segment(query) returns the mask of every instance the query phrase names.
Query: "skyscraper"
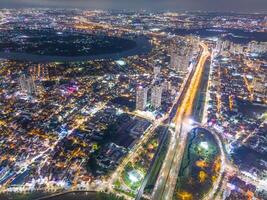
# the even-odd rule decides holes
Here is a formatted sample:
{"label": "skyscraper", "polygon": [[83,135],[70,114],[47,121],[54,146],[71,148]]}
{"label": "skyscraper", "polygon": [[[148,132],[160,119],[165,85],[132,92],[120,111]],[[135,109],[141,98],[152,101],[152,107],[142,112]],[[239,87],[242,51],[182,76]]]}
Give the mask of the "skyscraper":
{"label": "skyscraper", "polygon": [[158,84],[157,84],[152,87],[151,96],[151,105],[155,108],[159,108],[161,106],[162,92],[162,86]]}
{"label": "skyscraper", "polygon": [[31,66],[29,71],[32,76],[34,80],[48,80],[49,78],[49,73],[48,68],[47,66],[43,64],[44,65],[37,64],[39,65],[35,65]]}
{"label": "skyscraper", "polygon": [[148,88],[140,86],[138,88],[137,86],[136,97],[136,109],[139,110],[143,111],[146,107],[147,102],[147,98]]}
{"label": "skyscraper", "polygon": [[170,66],[173,70],[177,71],[179,64],[179,59],[178,55],[177,51],[178,53],[177,47],[173,46],[172,45],[170,52]]}
{"label": "skyscraper", "polygon": [[172,43],[172,44],[170,47],[170,67],[174,70],[178,72],[183,72],[187,71],[187,67],[188,68],[191,55],[191,49],[190,45],[183,41],[179,41],[179,42]]}
{"label": "skyscraper", "polygon": [[27,76],[24,74],[22,75],[21,76],[19,80],[21,89],[21,90],[27,94],[28,95],[35,95],[36,93],[36,87],[32,76]]}
{"label": "skyscraper", "polygon": [[261,78],[257,78],[254,80],[253,89],[254,87],[254,92],[258,93],[264,96],[265,96],[265,94],[267,90],[265,84],[265,82],[261,81],[265,79],[264,77]]}
{"label": "skyscraper", "polygon": [[262,42],[252,41],[248,44],[248,48],[249,52],[254,53],[263,53],[267,52],[267,42]]}
{"label": "skyscraper", "polygon": [[157,77],[160,73],[160,69],[162,69],[158,66],[155,66],[153,67],[154,77]]}

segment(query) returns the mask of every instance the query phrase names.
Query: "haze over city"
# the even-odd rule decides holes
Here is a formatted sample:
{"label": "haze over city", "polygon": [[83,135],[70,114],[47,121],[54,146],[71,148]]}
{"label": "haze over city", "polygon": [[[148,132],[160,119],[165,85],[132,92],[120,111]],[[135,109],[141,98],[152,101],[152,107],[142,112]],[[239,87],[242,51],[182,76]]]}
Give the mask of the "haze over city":
{"label": "haze over city", "polygon": [[46,7],[69,8],[80,8],[103,9],[127,9],[131,10],[135,9],[152,10],[170,10],[175,11],[189,10],[212,11],[229,12],[233,11],[238,12],[267,12],[267,4],[266,0],[202,0],[137,0],[133,1],[117,0],[1,0],[0,7],[5,8],[17,8],[40,7]]}

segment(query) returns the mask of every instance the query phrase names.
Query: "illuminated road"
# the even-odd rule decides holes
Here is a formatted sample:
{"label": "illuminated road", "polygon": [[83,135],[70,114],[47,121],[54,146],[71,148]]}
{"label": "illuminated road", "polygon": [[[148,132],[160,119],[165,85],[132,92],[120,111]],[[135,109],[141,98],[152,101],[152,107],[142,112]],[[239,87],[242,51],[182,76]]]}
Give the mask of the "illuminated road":
{"label": "illuminated road", "polygon": [[180,95],[181,101],[173,121],[176,126],[176,130],[174,135],[172,135],[167,155],[161,169],[160,174],[161,174],[158,178],[152,195],[152,199],[158,200],[159,199],[165,199],[167,200],[172,199],[175,188],[180,167],[184,151],[186,145],[187,135],[191,128],[190,124],[188,120],[192,113],[194,104],[201,81],[203,73],[205,68],[205,64],[210,55],[208,48],[205,44],[201,43],[199,44],[203,49],[203,51],[195,70],[193,75],[190,80],[189,84],[184,86],[186,87],[183,90],[183,95]]}
{"label": "illuminated road", "polygon": [[133,161],[136,156],[141,152],[143,144],[145,144],[154,132],[157,127],[166,119],[167,115],[155,121],[147,130],[142,138],[133,148],[129,153],[123,160],[116,170],[112,175],[110,180],[106,183],[105,183],[107,187],[108,187],[110,191],[113,191],[112,185],[117,178],[121,176],[121,174],[125,167],[129,162]]}
{"label": "illuminated road", "polygon": [[205,200],[209,200],[214,198],[216,193],[218,190],[220,186],[220,182],[221,182],[223,178],[223,174],[227,168],[230,171],[236,170],[235,169],[228,159],[227,157],[227,153],[223,145],[223,139],[219,133],[209,127],[205,126],[201,128],[203,128],[209,131],[214,137],[217,143],[220,150],[221,166],[220,171],[218,177],[214,183],[213,181],[213,185],[211,190],[207,193],[203,199]]}

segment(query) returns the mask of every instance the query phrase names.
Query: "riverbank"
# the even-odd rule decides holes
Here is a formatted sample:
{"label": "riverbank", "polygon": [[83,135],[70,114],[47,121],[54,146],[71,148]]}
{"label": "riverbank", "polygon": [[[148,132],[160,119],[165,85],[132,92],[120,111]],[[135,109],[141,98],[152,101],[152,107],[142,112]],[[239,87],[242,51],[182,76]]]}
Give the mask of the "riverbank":
{"label": "riverbank", "polygon": [[123,57],[146,54],[150,52],[152,48],[152,46],[149,42],[148,38],[144,37],[145,36],[141,36],[136,38],[133,40],[136,44],[135,47],[130,49],[115,53],[108,53],[95,55],[77,56],[57,56],[41,55],[37,55],[29,53],[7,52],[0,51],[0,59],[5,59],[22,61],[39,62],[45,63],[52,62],[76,62],[80,61],[101,60],[109,60],[107,59],[113,60],[117,60]]}

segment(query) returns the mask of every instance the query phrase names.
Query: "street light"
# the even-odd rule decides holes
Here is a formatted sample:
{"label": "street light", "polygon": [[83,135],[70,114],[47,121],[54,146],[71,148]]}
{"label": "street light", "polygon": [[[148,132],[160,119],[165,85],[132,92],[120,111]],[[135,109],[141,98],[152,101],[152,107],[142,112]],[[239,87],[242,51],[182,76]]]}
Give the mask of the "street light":
{"label": "street light", "polygon": [[192,118],[189,118],[188,120],[188,124],[192,126],[196,123]]}

